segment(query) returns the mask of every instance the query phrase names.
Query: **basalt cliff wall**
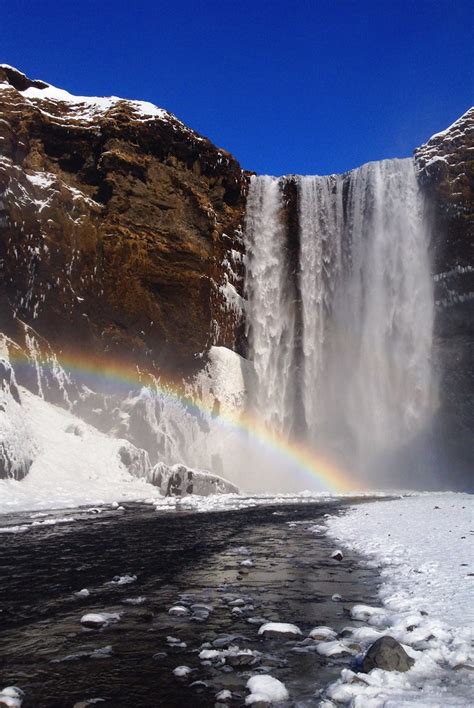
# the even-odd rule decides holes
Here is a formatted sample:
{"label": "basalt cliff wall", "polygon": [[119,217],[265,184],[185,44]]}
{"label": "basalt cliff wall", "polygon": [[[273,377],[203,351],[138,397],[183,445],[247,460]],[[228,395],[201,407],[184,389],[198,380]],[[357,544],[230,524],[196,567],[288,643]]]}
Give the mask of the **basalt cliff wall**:
{"label": "basalt cliff wall", "polygon": [[241,344],[239,285],[242,268],[241,224],[243,220],[247,179],[236,160],[165,111],[147,103],[113,98],[76,97],[40,81],[33,81],[13,68],[0,65],[0,299],[0,330],[17,339],[22,337],[21,321],[46,338],[55,351],[73,350],[76,356],[105,357],[181,374],[191,371],[199,365],[197,357],[214,344],[238,349]]}
{"label": "basalt cliff wall", "polygon": [[415,158],[419,171],[419,178],[428,198],[428,206],[431,211],[432,259],[436,308],[434,351],[434,364],[439,386],[439,406],[434,435],[440,474],[452,479],[455,486],[474,488],[474,108],[471,108],[449,128],[433,137],[424,145],[415,151]]}

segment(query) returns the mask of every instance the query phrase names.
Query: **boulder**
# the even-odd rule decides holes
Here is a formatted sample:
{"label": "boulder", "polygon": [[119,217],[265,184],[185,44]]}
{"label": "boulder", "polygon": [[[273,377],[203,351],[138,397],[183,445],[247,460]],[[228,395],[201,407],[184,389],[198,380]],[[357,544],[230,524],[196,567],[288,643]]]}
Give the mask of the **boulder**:
{"label": "boulder", "polygon": [[365,674],[376,668],[388,671],[393,671],[404,672],[409,670],[414,663],[414,659],[409,656],[401,644],[391,636],[383,636],[371,645],[362,661],[361,669]]}
{"label": "boulder", "polygon": [[301,630],[294,624],[274,622],[268,622],[260,627],[258,631],[258,635],[264,638],[269,638],[285,640],[295,639],[302,635]]}
{"label": "boulder", "polygon": [[170,467],[162,463],[158,463],[151,470],[148,476],[149,481],[156,486],[160,488],[161,493],[166,496],[180,496],[193,495],[208,496],[214,494],[219,494],[238,493],[238,488],[234,485],[223,478],[206,471],[200,471],[194,470],[182,464],[177,464]]}

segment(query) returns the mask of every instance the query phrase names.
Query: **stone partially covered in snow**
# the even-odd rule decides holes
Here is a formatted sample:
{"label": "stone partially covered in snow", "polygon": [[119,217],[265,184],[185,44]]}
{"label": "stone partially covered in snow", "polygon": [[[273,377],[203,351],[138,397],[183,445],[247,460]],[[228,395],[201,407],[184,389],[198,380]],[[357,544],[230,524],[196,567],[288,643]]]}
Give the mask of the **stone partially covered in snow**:
{"label": "stone partially covered in snow", "polygon": [[184,617],[189,615],[190,614],[190,610],[186,607],[177,605],[172,607],[168,610],[168,614],[171,616],[178,617]]}
{"label": "stone partially covered in snow", "polygon": [[137,576],[135,575],[126,574],[122,576],[118,575],[114,576],[113,580],[105,584],[111,585],[120,585],[118,586],[127,585],[133,583],[137,581]]}
{"label": "stone partially covered in snow", "polygon": [[258,704],[265,705],[269,705],[290,699],[288,691],[283,683],[274,677],[267,675],[260,675],[258,676],[252,676],[247,682],[247,688],[251,693],[246,699],[246,705],[253,705]]}
{"label": "stone partially covered in snow", "polygon": [[259,636],[263,636],[265,638],[292,639],[296,638],[302,634],[300,629],[295,624],[272,622],[268,622],[260,627],[258,631]]}
{"label": "stone partially covered in snow", "polygon": [[6,706],[9,708],[21,708],[22,703],[23,699],[24,693],[21,689],[15,686],[9,686],[0,691],[0,705]]}
{"label": "stone partially covered in snow", "polygon": [[338,549],[331,554],[331,558],[335,560],[340,561],[343,559],[343,555],[341,551]]}
{"label": "stone partially covered in snow", "polygon": [[319,626],[312,629],[309,635],[310,638],[316,641],[329,641],[333,640],[337,637],[337,633],[332,629],[326,626]]}
{"label": "stone partially covered in snow", "polygon": [[238,493],[238,488],[223,478],[208,472],[194,470],[181,464],[177,464],[170,467],[162,463],[158,463],[151,471],[148,478],[151,483],[158,487],[163,495],[168,496],[181,496],[192,495],[207,496],[215,494],[221,494]]}
{"label": "stone partially covered in snow", "polygon": [[367,673],[374,669],[381,669],[387,671],[407,672],[414,663],[414,659],[411,658],[400,643],[390,636],[383,636],[371,645],[362,662],[361,668],[363,672]]}
{"label": "stone partially covered in snow", "polygon": [[338,656],[351,653],[346,645],[339,641],[335,640],[336,641],[325,641],[318,643],[317,647],[317,651],[320,655],[329,657],[332,656]]}
{"label": "stone partially covered in snow", "polygon": [[119,613],[110,613],[104,612],[102,613],[89,613],[85,615],[81,618],[81,624],[88,628],[97,629],[120,620],[121,614]]}
{"label": "stone partially covered in snow", "polygon": [[124,441],[123,445],[119,448],[118,453],[120,460],[128,472],[130,474],[135,477],[146,479],[148,476],[152,466],[151,465],[148,454],[145,450],[136,447],[131,443]]}
{"label": "stone partially covered in snow", "polygon": [[182,665],[184,666],[179,666],[174,669],[173,672],[174,675],[179,678],[183,678],[189,675],[192,671],[191,667],[186,666]]}

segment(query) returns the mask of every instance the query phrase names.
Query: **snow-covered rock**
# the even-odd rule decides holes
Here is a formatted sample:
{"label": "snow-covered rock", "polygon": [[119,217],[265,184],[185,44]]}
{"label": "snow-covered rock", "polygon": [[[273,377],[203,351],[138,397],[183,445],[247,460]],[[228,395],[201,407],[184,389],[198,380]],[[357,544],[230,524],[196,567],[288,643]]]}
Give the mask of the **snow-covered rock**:
{"label": "snow-covered rock", "polygon": [[168,610],[168,615],[175,617],[185,617],[189,615],[191,611],[186,607],[177,605],[172,607]]}
{"label": "snow-covered rock", "polygon": [[162,463],[158,463],[150,472],[148,477],[151,483],[158,487],[163,495],[168,496],[181,496],[192,495],[207,496],[215,494],[239,493],[237,487],[221,477],[205,471],[198,471],[190,468],[182,464],[176,464],[170,467]]}
{"label": "snow-covered rock", "polygon": [[225,689],[223,690],[222,690],[216,694],[216,700],[219,702],[226,702],[231,700],[232,698],[232,694],[230,690],[226,689]]}
{"label": "snow-covered rock", "polygon": [[342,655],[351,653],[347,646],[342,642],[336,640],[334,641],[325,641],[318,643],[317,647],[317,651],[320,655],[328,657]]}
{"label": "snow-covered rock", "polygon": [[179,678],[183,678],[189,675],[192,671],[190,667],[182,665],[177,667],[173,670],[173,674],[177,677]]}
{"label": "snow-covered rock", "polygon": [[335,639],[337,637],[337,633],[331,628],[326,626],[319,626],[314,628],[313,628],[309,634],[310,638],[316,641],[326,641]]}
{"label": "snow-covered rock", "polygon": [[126,575],[120,576],[121,575],[114,576],[113,580],[108,582],[107,584],[123,586],[121,585],[127,585],[133,583],[137,581],[137,575],[124,574]]}
{"label": "snow-covered rock", "polygon": [[120,460],[130,474],[135,477],[143,479],[147,479],[151,469],[151,465],[148,454],[145,450],[136,447],[128,441],[124,441],[118,452]]}
{"label": "snow-covered rock", "polygon": [[288,691],[283,683],[277,679],[269,675],[252,676],[247,682],[247,687],[250,692],[246,699],[246,705],[251,705],[256,703],[273,704],[290,699]]}
{"label": "snow-covered rock", "polygon": [[296,625],[288,623],[272,622],[268,622],[260,627],[258,631],[258,635],[267,638],[291,639],[296,638],[302,634],[301,630]]}
{"label": "snow-covered rock", "polygon": [[147,601],[145,596],[137,596],[139,597],[130,598],[126,598],[122,600],[122,603],[130,605],[140,605]]}
{"label": "snow-covered rock", "polygon": [[82,616],[81,620],[81,624],[89,628],[97,629],[112,623],[119,621],[121,617],[121,613],[114,613],[103,612],[99,613],[88,613]]}
{"label": "snow-covered rock", "polygon": [[8,686],[0,691],[0,705],[7,706],[7,708],[21,708],[23,700],[24,692],[19,688],[15,686]]}

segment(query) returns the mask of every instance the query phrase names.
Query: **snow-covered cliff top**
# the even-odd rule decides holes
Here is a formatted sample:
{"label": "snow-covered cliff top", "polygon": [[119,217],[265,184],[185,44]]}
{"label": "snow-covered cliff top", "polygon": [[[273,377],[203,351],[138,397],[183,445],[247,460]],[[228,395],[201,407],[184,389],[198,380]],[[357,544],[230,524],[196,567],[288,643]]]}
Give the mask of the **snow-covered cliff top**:
{"label": "snow-covered cliff top", "polygon": [[415,150],[415,157],[421,169],[425,169],[435,161],[444,160],[450,163],[452,159],[458,159],[458,154],[460,146],[468,146],[474,137],[474,107],[470,107],[465,113],[446,129],[433,135],[425,144]]}
{"label": "snow-covered cliff top", "polygon": [[[14,67],[7,64],[0,64],[0,90],[17,90],[21,95],[44,113],[49,114],[54,118],[58,118],[58,113],[64,112],[67,103],[68,120],[81,121],[93,121],[98,115],[112,110],[127,108],[136,120],[157,120],[179,124],[183,128],[189,129],[171,113],[146,101],[131,100],[113,96],[106,97],[78,96],[40,80],[31,80],[23,73]],[[71,107],[74,112],[71,116]]]}

